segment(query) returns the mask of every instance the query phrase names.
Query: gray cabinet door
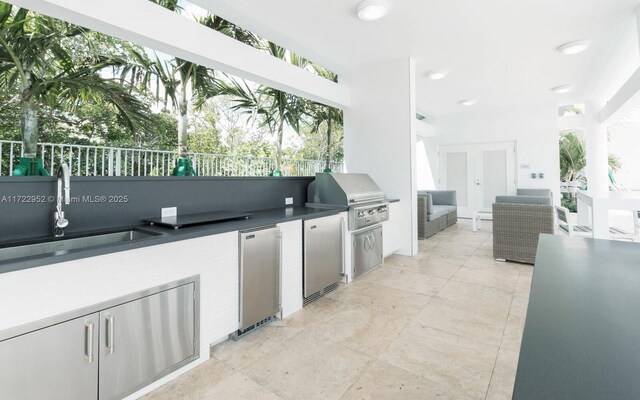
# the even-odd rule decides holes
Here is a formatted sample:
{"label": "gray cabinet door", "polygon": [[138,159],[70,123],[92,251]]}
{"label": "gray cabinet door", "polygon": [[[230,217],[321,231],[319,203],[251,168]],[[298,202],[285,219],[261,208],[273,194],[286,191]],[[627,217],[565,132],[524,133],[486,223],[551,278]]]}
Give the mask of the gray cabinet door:
{"label": "gray cabinet door", "polygon": [[243,330],[261,321],[278,313],[280,309],[280,277],[281,271],[279,229],[278,227],[240,233],[240,318],[239,329]]}
{"label": "gray cabinet door", "polygon": [[304,221],[304,298],[308,297],[341,280],[343,267],[343,218],[339,216],[328,217],[309,220]]}
{"label": "gray cabinet door", "polygon": [[100,313],[101,328],[100,343],[100,369],[99,373],[100,383],[99,394],[100,400],[119,399],[143,387],[173,370],[179,365],[190,361],[197,356],[194,337],[195,325],[194,284],[190,283],[173,289],[168,290],[105,310]]}
{"label": "gray cabinet door", "polygon": [[23,400],[80,400],[97,399],[98,393],[98,315],[97,313],[48,327],[0,342],[0,399]]}
{"label": "gray cabinet door", "polygon": [[383,245],[382,226],[378,226],[353,235],[353,259],[354,277],[357,277],[369,271],[382,264],[383,260]]}

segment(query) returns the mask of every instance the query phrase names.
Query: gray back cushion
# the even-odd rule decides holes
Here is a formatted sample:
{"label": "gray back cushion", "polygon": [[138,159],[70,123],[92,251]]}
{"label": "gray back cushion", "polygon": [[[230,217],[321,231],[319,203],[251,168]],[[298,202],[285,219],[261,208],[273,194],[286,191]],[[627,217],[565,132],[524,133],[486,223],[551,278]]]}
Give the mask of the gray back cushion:
{"label": "gray back cushion", "polygon": [[552,193],[550,189],[517,189],[517,195],[520,196],[535,196],[552,197]]}
{"label": "gray back cushion", "polygon": [[496,196],[496,203],[534,204],[545,205],[552,206],[552,200],[550,197],[534,196]]}
{"label": "gray back cushion", "polygon": [[452,190],[428,190],[427,193],[431,194],[433,201],[433,205],[457,205],[456,196],[456,191]]}

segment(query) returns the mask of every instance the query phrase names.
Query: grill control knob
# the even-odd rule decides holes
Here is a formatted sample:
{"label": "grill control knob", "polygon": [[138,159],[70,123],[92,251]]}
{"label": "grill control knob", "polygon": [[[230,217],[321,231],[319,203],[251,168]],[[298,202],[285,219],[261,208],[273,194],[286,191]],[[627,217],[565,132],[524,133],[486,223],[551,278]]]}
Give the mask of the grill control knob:
{"label": "grill control knob", "polygon": [[368,214],[371,215],[375,214],[375,210],[372,209],[368,211]]}
{"label": "grill control knob", "polygon": [[365,216],[365,212],[361,211],[359,211],[357,215],[359,218],[360,218]]}

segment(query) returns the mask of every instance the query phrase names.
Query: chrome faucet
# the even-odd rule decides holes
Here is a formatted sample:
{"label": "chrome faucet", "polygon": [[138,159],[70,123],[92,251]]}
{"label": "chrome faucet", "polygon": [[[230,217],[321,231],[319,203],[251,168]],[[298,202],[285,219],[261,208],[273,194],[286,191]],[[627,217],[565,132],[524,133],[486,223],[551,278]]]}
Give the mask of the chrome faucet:
{"label": "chrome faucet", "polygon": [[64,229],[69,225],[69,221],[64,218],[64,212],[62,209],[63,193],[63,183],[64,185],[64,204],[70,204],[70,173],[68,165],[63,162],[58,168],[56,172],[57,180],[57,199],[56,210],[54,213],[54,224],[53,222],[54,237],[64,237]]}

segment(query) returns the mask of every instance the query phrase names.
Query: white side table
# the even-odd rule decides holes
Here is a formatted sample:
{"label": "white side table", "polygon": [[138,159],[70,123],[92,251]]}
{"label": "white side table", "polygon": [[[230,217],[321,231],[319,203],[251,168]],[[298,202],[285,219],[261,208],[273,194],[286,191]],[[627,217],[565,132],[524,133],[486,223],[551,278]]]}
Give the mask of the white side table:
{"label": "white side table", "polygon": [[476,232],[481,226],[481,220],[492,220],[492,211],[486,210],[479,210],[474,213],[472,218],[473,226],[473,232]]}

